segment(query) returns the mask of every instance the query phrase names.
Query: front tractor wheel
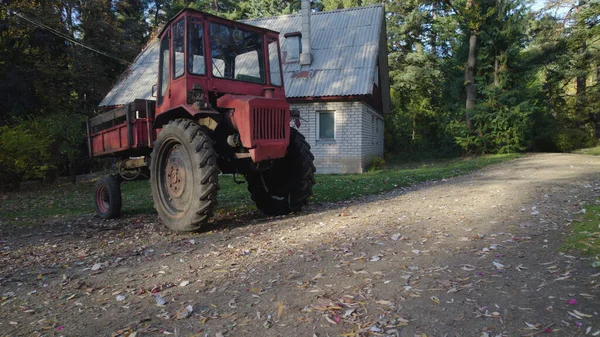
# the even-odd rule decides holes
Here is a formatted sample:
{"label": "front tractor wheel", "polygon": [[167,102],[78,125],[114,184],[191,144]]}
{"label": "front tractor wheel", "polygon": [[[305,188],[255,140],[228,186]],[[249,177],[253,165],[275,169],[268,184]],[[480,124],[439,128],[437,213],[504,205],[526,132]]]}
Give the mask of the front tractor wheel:
{"label": "front tractor wheel", "polygon": [[258,209],[268,215],[283,215],[298,211],[308,202],[308,198],[312,195],[312,188],[315,182],[314,177],[315,167],[313,163],[314,157],[310,151],[310,147],[303,135],[291,128],[290,143],[285,157],[274,161],[271,168],[265,172],[247,174],[248,189]]}
{"label": "front tractor wheel", "polygon": [[217,203],[218,179],[219,170],[217,164],[217,155],[213,147],[213,142],[205,129],[191,120],[179,119],[169,122],[159,133],[151,157],[151,186],[154,206],[165,225],[170,229],[177,232],[184,232],[197,231],[210,218]]}

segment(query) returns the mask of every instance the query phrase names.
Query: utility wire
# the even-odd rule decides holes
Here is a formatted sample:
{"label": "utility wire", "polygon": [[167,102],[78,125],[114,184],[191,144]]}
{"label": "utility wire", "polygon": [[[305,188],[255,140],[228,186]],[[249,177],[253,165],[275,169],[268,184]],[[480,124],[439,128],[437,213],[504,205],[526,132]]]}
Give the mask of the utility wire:
{"label": "utility wire", "polygon": [[27,17],[17,12],[6,7],[9,12],[26,21],[41,28],[50,32],[72,43],[80,46],[94,52],[99,54],[126,64],[132,64],[132,63],[121,58],[113,56],[109,54],[94,48],[76,40],[75,39],[52,28],[48,26]]}

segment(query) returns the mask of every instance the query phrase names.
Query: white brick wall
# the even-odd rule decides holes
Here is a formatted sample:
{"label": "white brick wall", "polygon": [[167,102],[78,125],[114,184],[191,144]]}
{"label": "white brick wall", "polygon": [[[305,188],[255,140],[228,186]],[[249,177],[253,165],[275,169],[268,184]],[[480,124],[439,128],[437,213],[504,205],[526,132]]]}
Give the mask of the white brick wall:
{"label": "white brick wall", "polygon": [[[383,156],[383,120],[373,108],[361,102],[317,102],[315,103],[302,103],[292,104],[291,108],[300,111],[300,115],[304,120],[299,130],[306,138],[315,157],[315,164],[318,173],[360,173],[364,171],[373,155]],[[319,111],[335,111],[335,141],[318,140],[317,120]],[[372,124],[372,116],[374,116],[375,124]]]}
{"label": "white brick wall", "polygon": [[362,159],[363,167],[367,168],[374,156],[383,157],[384,145],[383,147],[384,137],[384,133],[383,129],[384,123],[383,117],[374,109],[368,105],[363,104],[362,119]]}

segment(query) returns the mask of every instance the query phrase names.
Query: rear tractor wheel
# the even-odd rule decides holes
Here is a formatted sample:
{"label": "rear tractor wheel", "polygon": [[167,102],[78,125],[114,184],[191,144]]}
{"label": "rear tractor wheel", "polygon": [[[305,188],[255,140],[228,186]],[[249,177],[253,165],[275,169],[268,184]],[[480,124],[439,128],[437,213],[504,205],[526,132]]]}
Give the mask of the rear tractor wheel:
{"label": "rear tractor wheel", "polygon": [[218,179],[219,170],[217,164],[217,155],[213,147],[213,142],[206,129],[190,120],[178,119],[167,124],[159,133],[151,156],[150,175],[152,194],[154,202],[154,206],[165,225],[170,229],[177,232],[184,232],[197,231],[210,218],[217,203]]}
{"label": "rear tractor wheel", "polygon": [[298,211],[308,202],[308,198],[312,195],[312,188],[315,182],[314,177],[315,167],[313,163],[314,157],[310,151],[310,147],[303,135],[291,128],[290,143],[285,157],[274,161],[271,168],[265,172],[247,174],[248,188],[252,198],[255,202],[258,209],[268,215],[283,215]]}
{"label": "rear tractor wheel", "polygon": [[105,176],[99,179],[96,185],[95,199],[94,198],[97,215],[103,219],[111,219],[119,217],[122,205],[121,189],[120,188],[121,178],[117,175],[108,175],[110,176]]}

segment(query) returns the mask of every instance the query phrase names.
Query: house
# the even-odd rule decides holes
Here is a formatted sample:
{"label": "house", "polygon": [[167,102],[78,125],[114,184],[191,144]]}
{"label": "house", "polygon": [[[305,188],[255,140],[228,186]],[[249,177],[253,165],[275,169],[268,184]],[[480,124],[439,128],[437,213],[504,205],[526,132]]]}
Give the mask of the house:
{"label": "house", "polygon": [[[390,102],[384,7],[379,5],[312,13],[307,5],[308,1],[303,1],[302,14],[243,20],[244,23],[279,31],[285,90],[287,99],[292,109],[298,110],[303,120],[299,130],[304,134],[312,149],[318,173],[360,173],[365,171],[374,156],[383,156],[384,114],[390,112]],[[106,107],[121,105],[131,102],[135,99],[152,99],[151,86],[157,82],[158,56],[158,42],[149,45],[138,57],[128,71],[113,88],[99,105]]]}

